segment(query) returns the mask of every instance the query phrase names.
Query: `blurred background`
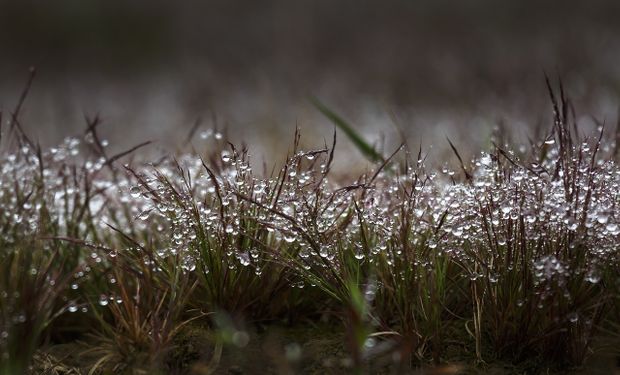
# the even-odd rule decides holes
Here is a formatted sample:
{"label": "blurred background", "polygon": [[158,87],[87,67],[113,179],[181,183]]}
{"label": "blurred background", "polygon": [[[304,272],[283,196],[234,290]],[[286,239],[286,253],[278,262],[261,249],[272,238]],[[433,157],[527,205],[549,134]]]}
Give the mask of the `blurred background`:
{"label": "blurred background", "polygon": [[[246,141],[253,153],[269,159],[288,147],[296,126],[301,128],[306,145],[321,145],[334,128],[307,100],[313,94],[357,127],[371,141],[390,149],[404,136],[411,145],[444,147],[447,134],[462,148],[473,150],[487,145],[492,128],[502,123],[519,137],[531,135],[536,124],[550,126],[551,110],[544,84],[544,70],[553,78],[560,74],[585,129],[593,125],[591,115],[615,124],[620,92],[620,3],[616,1],[526,1],[502,2],[487,0],[458,1],[366,0],[167,1],[73,0],[49,2],[29,0],[0,1],[0,107],[9,112],[16,103],[31,66],[37,67],[37,76],[22,114],[22,123],[44,144],[51,145],[84,129],[84,115],[102,114],[102,130],[115,148],[123,149],[143,140],[155,140],[160,148],[173,150],[181,144],[197,119],[201,119],[203,128],[226,127],[234,142]],[[341,136],[340,146],[344,156],[352,146]]]}

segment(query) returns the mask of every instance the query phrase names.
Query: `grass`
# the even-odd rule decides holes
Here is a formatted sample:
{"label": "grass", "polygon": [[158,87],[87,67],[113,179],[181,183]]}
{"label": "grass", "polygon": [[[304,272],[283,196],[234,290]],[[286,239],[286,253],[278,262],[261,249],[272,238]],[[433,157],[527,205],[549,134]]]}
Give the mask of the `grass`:
{"label": "grass", "polygon": [[[206,141],[206,152],[173,155],[152,163],[138,159],[122,165],[146,143],[112,156],[98,133],[99,119],[87,119],[87,130],[82,138],[69,138],[60,146],[43,151],[22,132],[18,120],[20,103],[2,143],[0,189],[0,375],[31,372],[107,374],[112,373],[219,373],[232,354],[252,347],[256,332],[278,326],[315,333],[318,326],[328,326],[330,339],[336,334],[339,372],[409,372],[430,366],[456,372],[465,367],[483,373],[497,364],[511,364],[511,370],[531,372],[577,368],[605,349],[618,357],[620,304],[620,174],[615,143],[605,141],[603,128],[595,137],[580,139],[563,90],[558,94],[549,86],[554,118],[548,136],[517,153],[505,141],[468,162],[450,141],[458,171],[436,171],[426,165],[423,149],[413,155],[405,145],[384,159],[341,118],[318,101],[314,104],[358,145],[375,169],[350,181],[329,173],[336,154],[336,132],[331,145],[302,151],[298,132],[284,166],[265,176],[254,172],[249,154],[218,135]],[[272,353],[275,374],[294,371],[304,359],[304,347],[290,342]],[[195,349],[188,335],[198,329],[201,349]],[[53,353],[67,344],[71,352],[57,360]],[[337,371],[327,363],[319,372]]]}

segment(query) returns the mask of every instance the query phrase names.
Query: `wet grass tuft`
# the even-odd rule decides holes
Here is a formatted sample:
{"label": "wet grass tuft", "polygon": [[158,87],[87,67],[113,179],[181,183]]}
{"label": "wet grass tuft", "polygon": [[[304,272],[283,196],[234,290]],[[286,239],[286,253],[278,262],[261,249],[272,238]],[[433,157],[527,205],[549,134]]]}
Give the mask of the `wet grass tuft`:
{"label": "wet grass tuft", "polygon": [[[526,150],[514,151],[505,141],[467,161],[449,139],[458,170],[427,167],[422,148],[415,156],[404,146],[385,159],[349,125],[316,99],[313,104],[371,160],[374,169],[353,180],[330,173],[336,155],[336,133],[330,146],[302,149],[297,131],[285,163],[266,176],[255,171],[248,150],[231,143],[218,131],[207,131],[200,141],[206,151],[169,155],[152,164],[137,156],[144,143],[112,156],[98,130],[99,118],[87,118],[87,132],[44,151],[20,130],[17,109],[2,143],[0,169],[0,375],[44,371],[55,373],[180,373],[211,374],[233,369],[235,358],[261,356],[273,374],[300,371],[331,372],[407,372],[430,367],[453,374],[467,368],[484,372],[500,362],[524,371],[561,370],[582,366],[599,353],[620,354],[620,172],[615,141],[606,142],[603,126],[592,137],[579,139],[570,104],[560,83],[558,91],[547,80],[553,116],[547,135]],[[331,355],[318,355],[322,333],[330,340]],[[317,337],[295,340],[289,333],[300,329]],[[72,346],[65,356],[54,348]]]}

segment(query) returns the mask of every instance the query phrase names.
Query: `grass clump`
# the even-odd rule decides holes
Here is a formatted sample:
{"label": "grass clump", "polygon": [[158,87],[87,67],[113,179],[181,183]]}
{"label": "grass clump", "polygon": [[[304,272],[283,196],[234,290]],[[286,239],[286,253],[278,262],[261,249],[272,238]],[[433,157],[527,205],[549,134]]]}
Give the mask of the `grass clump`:
{"label": "grass clump", "polygon": [[[0,349],[2,374],[26,372],[36,358],[53,358],[44,352],[54,346],[78,341],[83,362],[67,364],[71,371],[90,373],[214,373],[229,354],[250,346],[256,330],[273,325],[294,327],[319,324],[337,325],[345,355],[337,365],[356,373],[389,368],[404,372],[419,366],[465,362],[484,370],[487,362],[505,361],[531,369],[579,367],[604,343],[613,350],[619,342],[620,271],[620,170],[614,158],[615,145],[604,140],[602,128],[596,138],[577,140],[576,125],[571,120],[565,95],[550,91],[554,110],[553,125],[547,137],[518,153],[502,142],[467,163],[451,142],[461,172],[429,168],[421,148],[415,155],[402,145],[387,159],[377,154],[358,136],[354,137],[374,164],[372,170],[352,181],[330,173],[335,156],[336,134],[331,145],[303,151],[298,132],[284,166],[270,173],[257,174],[245,148],[238,149],[216,132],[207,152],[170,155],[153,164],[137,159],[123,166],[119,163],[139,147],[111,157],[98,133],[98,119],[90,119],[83,139],[71,138],[59,147],[43,151],[16,129],[16,143],[5,140],[0,187]],[[303,348],[290,344],[272,357],[287,362],[275,367],[290,370],[303,358]],[[187,330],[195,330],[199,325],[210,347],[192,351],[181,347]],[[333,121],[343,121],[323,105],[319,108]],[[339,124],[351,138],[352,126]],[[192,361],[180,356],[191,351]]]}

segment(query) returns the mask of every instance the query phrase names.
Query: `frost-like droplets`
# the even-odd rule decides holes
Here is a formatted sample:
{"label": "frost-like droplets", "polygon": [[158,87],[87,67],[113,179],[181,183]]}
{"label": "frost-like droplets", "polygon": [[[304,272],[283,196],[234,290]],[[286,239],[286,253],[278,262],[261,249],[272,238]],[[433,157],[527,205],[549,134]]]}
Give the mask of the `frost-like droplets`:
{"label": "frost-like droplets", "polygon": [[463,229],[460,227],[457,228],[452,231],[452,234],[457,237],[461,237],[463,234]]}
{"label": "frost-like droplets", "polygon": [[579,319],[579,317],[578,313],[574,312],[570,312],[567,317],[569,321],[569,322],[573,323],[577,323]]}
{"label": "frost-like droplets", "polygon": [[109,302],[107,296],[103,294],[101,294],[99,300],[99,305],[103,306],[107,306]]}
{"label": "frost-like droplets", "polygon": [[151,212],[150,208],[149,210],[145,210],[141,212],[138,216],[138,220],[139,219],[143,221],[146,221],[148,219]]}
{"label": "frost-like droplets", "polygon": [[596,219],[599,224],[607,224],[607,223],[609,219],[609,214],[606,212],[600,212],[596,214]]}
{"label": "frost-like droplets", "polygon": [[[191,257],[186,257],[188,258],[183,259],[182,263],[182,267],[185,271],[192,272],[196,270],[196,264],[195,260]],[[203,273],[207,273],[209,271],[205,269]]]}
{"label": "frost-like droplets", "polygon": [[480,158],[480,161],[479,161],[482,166],[488,167],[492,165],[492,158],[487,154],[483,154],[485,155]]}
{"label": "frost-like droplets", "polygon": [[133,198],[137,198],[140,196],[141,192],[141,190],[139,186],[132,186],[130,189],[130,193]]}
{"label": "frost-like droplets", "polygon": [[609,234],[616,235],[620,234],[620,227],[618,224],[614,223],[608,223],[605,228],[608,233],[609,231]]}
{"label": "frost-like droplets", "polygon": [[237,258],[239,262],[242,266],[249,266],[250,264],[250,256],[248,252],[240,252],[238,253],[237,254]]}
{"label": "frost-like droplets", "polygon": [[508,214],[512,211],[513,207],[509,204],[511,203],[505,203],[501,208],[502,213],[507,214]]}
{"label": "frost-like droplets", "polygon": [[200,138],[204,140],[208,139],[212,134],[213,136],[213,130],[211,129],[207,129],[209,130],[203,131],[200,134]]}
{"label": "frost-like droplets", "polygon": [[587,281],[593,284],[597,284],[601,280],[601,276],[598,270],[593,268],[590,270],[589,270],[586,276],[586,281]]}
{"label": "frost-like droplets", "polygon": [[67,308],[68,311],[72,313],[73,313],[78,311],[78,306],[73,302],[71,302]]}

